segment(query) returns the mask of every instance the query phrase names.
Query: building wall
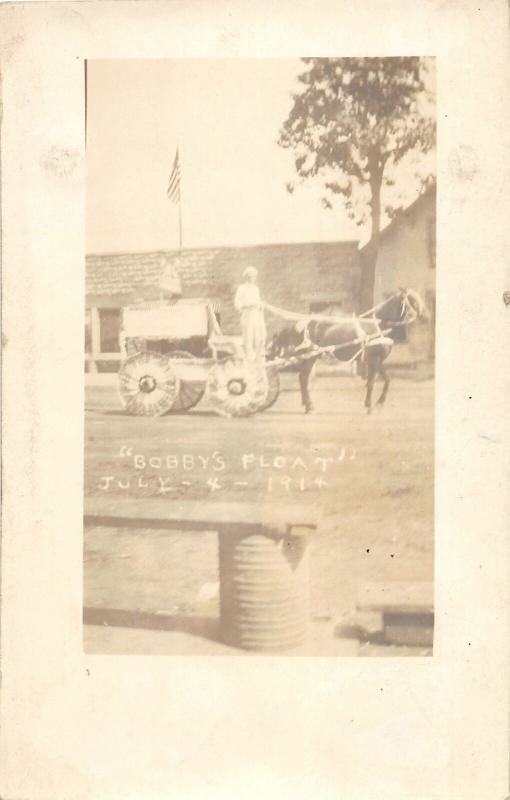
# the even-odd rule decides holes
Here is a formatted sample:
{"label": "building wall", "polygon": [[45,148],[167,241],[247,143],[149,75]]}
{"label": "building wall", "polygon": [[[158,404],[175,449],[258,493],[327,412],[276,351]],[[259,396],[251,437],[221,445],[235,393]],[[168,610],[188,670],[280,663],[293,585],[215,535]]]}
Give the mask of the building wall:
{"label": "building wall", "polygon": [[435,296],[436,274],[435,243],[436,205],[435,193],[431,191],[425,195],[382,235],[377,261],[374,297],[376,304],[392,293],[399,287],[411,288],[417,291],[426,303],[431,319],[426,322],[415,322],[409,327],[407,348],[395,348],[397,357],[418,361],[434,358],[435,336]]}
{"label": "building wall", "polygon": [[[292,311],[308,312],[311,304],[328,296],[348,311],[352,311],[355,307],[359,284],[360,261],[356,246],[324,245],[309,246],[273,247],[263,247],[225,253],[214,274],[206,284],[193,287],[193,294],[218,298],[221,303],[221,329],[228,334],[239,333],[239,316],[233,305],[233,299],[244,268],[249,265],[256,267],[259,273],[259,284],[262,297],[270,304]],[[282,326],[282,320],[266,311],[266,323],[269,335]],[[184,279],[184,294],[189,293]]]}
{"label": "building wall", "polygon": [[[327,303],[339,306],[348,313],[358,310],[361,257],[356,242],[335,242],[259,246],[239,248],[217,248],[164,252],[88,255],[87,260],[87,316],[89,328],[86,338],[92,351],[113,353],[119,309],[138,300],[157,296],[159,276],[172,263],[180,274],[184,297],[202,297],[214,300],[219,307],[222,331],[226,334],[239,334],[239,317],[233,305],[234,295],[244,269],[249,265],[257,267],[262,297],[271,304],[295,312],[319,311]],[[379,302],[402,285],[417,290],[427,303],[432,316],[430,323],[414,323],[410,328],[407,342],[394,348],[393,360],[416,361],[432,358],[434,353],[435,307],[435,192],[428,191],[382,234],[376,270],[374,301]],[[266,311],[266,320],[269,337],[285,323]],[[105,363],[103,369],[111,369],[111,362]]]}
{"label": "building wall", "polygon": [[[99,309],[98,313],[89,315],[91,322],[95,318],[100,330],[88,337],[90,341],[112,341],[111,327],[116,315],[107,313],[109,330],[108,335],[103,331],[105,309],[116,309],[142,298],[148,299],[157,293],[159,275],[168,263],[173,263],[180,274],[184,297],[198,297],[209,298],[218,302],[222,331],[228,335],[240,333],[239,316],[233,305],[235,292],[245,268],[250,264],[258,269],[261,295],[268,303],[291,311],[306,312],[327,302],[341,306],[348,313],[356,310],[359,291],[360,257],[356,241],[333,243],[316,243],[194,250],[171,253],[93,255],[87,257],[87,309]],[[269,337],[284,324],[283,320],[266,311],[266,321]]]}

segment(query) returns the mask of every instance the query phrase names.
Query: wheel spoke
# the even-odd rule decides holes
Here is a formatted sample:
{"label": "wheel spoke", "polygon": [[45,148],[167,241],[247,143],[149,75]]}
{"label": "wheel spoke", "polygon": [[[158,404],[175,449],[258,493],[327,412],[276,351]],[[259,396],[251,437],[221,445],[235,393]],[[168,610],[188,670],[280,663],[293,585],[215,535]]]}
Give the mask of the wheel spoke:
{"label": "wheel spoke", "polygon": [[207,382],[207,389],[210,403],[216,412],[224,416],[246,416],[255,412],[267,395],[267,378],[265,369],[262,365],[230,360],[226,362],[215,364],[210,371]]}
{"label": "wheel spoke", "polygon": [[118,378],[119,392],[123,403],[128,412],[136,415],[157,416],[167,412],[172,405],[179,393],[179,381],[166,357],[158,353],[142,352],[128,358],[121,367]]}

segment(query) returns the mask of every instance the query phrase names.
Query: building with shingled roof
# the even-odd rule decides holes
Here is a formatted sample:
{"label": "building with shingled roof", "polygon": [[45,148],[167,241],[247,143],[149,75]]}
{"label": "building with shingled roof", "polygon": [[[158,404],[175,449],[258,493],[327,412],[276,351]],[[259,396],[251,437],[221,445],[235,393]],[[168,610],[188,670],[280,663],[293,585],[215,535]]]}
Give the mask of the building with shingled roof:
{"label": "building with shingled roof", "polygon": [[[223,332],[229,334],[239,334],[239,316],[233,305],[233,299],[243,271],[249,264],[257,268],[262,297],[275,306],[298,312],[318,311],[333,303],[349,313],[357,309],[361,260],[357,241],[344,242],[288,244],[192,249],[138,253],[92,254],[86,256],[86,358],[89,363],[110,370],[120,359],[118,339],[122,308],[138,301],[158,297],[160,276],[169,264],[175,266],[180,276],[184,298],[202,298],[212,301]],[[267,314],[267,324],[269,335],[281,325],[281,321]]]}
{"label": "building with shingled roof", "polygon": [[[239,316],[233,305],[233,299],[244,269],[249,265],[256,266],[262,297],[274,306],[301,313],[320,311],[332,304],[349,313],[363,311],[359,307],[360,274],[364,249],[357,241],[279,244],[238,247],[221,247],[133,253],[91,254],[86,256],[86,361],[92,369],[115,370],[120,360],[119,335],[122,307],[158,297],[162,272],[173,266],[179,274],[184,298],[204,298],[213,305],[224,334],[239,334]],[[414,363],[434,358],[435,298],[435,263],[436,187],[433,182],[418,198],[382,230],[376,271],[374,299],[376,303],[393,293],[399,286],[413,288],[421,294],[431,313],[431,321],[401,329],[402,346],[395,351],[392,360]],[[266,312],[266,320],[269,336],[281,326],[281,320]]]}

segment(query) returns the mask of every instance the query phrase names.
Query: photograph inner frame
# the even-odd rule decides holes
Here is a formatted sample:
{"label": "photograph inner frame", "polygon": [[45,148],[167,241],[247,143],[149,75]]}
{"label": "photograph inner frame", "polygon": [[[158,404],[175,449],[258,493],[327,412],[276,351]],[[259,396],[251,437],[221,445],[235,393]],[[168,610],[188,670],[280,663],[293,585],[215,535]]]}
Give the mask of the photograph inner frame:
{"label": "photograph inner frame", "polygon": [[434,388],[436,263],[435,62],[433,58],[340,58],[92,61],[86,62],[87,211],[85,381],[84,647],[87,653],[197,655],[432,656],[434,626]]}

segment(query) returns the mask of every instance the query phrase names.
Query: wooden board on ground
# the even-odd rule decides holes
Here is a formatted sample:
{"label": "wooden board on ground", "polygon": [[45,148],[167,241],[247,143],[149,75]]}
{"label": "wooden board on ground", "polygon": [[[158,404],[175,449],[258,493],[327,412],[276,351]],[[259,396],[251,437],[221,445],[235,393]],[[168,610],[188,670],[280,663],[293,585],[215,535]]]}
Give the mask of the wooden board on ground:
{"label": "wooden board on ground", "polygon": [[393,644],[429,646],[433,644],[434,621],[433,584],[429,582],[373,582],[358,586],[357,621],[363,626],[363,615],[372,615],[372,624],[374,613],[378,614],[380,620],[378,635],[383,637],[384,642]]}
{"label": "wooden board on ground", "polygon": [[85,499],[84,518],[85,526],[131,527],[146,528],[163,528],[194,531],[215,531],[219,525],[223,530],[229,527],[249,531],[262,527],[279,535],[297,535],[301,532],[315,530],[318,524],[318,515],[314,507],[295,505],[272,507],[251,503],[219,503],[199,501],[174,501],[152,498],[143,502],[138,499],[94,496]]}

